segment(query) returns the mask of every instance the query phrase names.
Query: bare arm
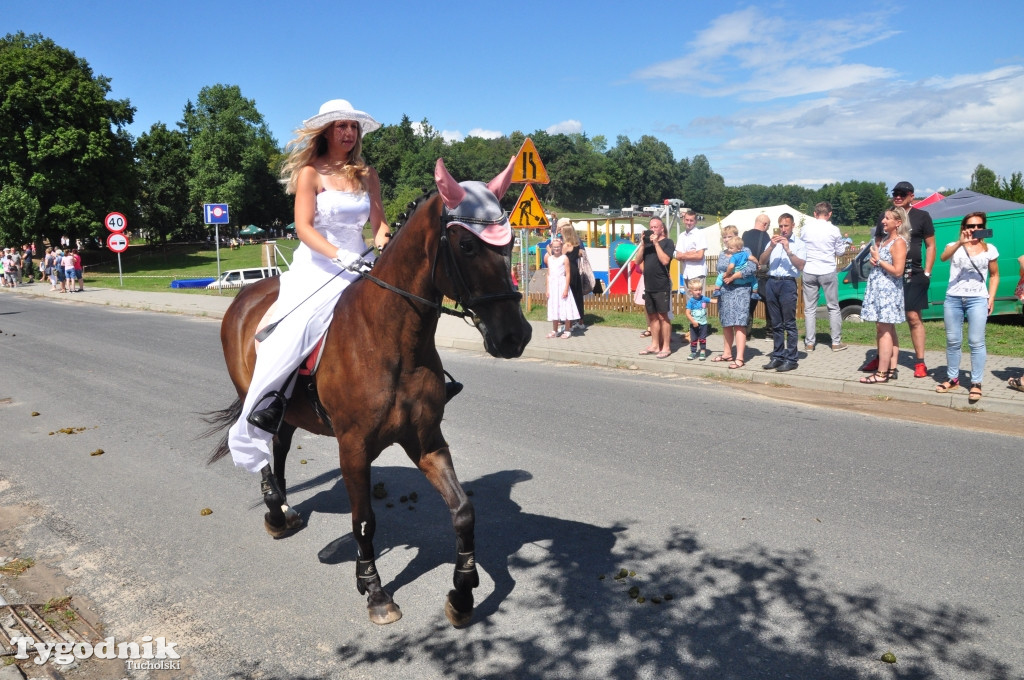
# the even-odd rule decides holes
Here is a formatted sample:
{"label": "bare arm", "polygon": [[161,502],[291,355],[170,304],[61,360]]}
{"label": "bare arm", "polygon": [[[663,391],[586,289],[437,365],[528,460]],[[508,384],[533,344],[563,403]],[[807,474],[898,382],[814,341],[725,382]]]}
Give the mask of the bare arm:
{"label": "bare arm", "polygon": [[996,297],[996,293],[999,281],[998,261],[994,259],[989,261],[989,285],[988,308],[988,313],[991,315],[993,311],[994,303]]}
{"label": "bare arm", "polygon": [[925,239],[925,258],[924,271],[930,275],[935,261],[936,251],[935,236],[931,236],[926,238]]}
{"label": "bare arm", "polygon": [[386,221],[381,199],[379,177],[375,169],[370,167],[366,183],[371,205],[369,220],[374,236],[374,244],[378,249],[382,249],[390,237],[391,233],[390,227]]}

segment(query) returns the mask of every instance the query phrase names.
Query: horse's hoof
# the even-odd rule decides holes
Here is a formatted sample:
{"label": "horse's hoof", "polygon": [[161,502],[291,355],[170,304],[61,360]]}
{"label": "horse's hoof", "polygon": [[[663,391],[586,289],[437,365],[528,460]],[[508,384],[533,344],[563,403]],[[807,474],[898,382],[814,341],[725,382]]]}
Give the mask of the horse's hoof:
{"label": "horse's hoof", "polygon": [[283,538],[292,534],[304,526],[304,522],[299,514],[292,509],[285,517],[285,521],[283,525],[276,525],[270,521],[270,513],[265,513],[264,522],[265,529],[272,538],[277,539]]}
{"label": "horse's hoof", "polygon": [[472,610],[465,612],[458,611],[452,604],[450,600],[446,600],[445,607],[445,614],[451,624],[457,628],[462,628],[469,624],[472,617]]}
{"label": "horse's hoof", "polygon": [[379,625],[386,625],[398,621],[403,616],[400,609],[395,603],[388,603],[381,605],[368,607],[369,617],[372,623]]}

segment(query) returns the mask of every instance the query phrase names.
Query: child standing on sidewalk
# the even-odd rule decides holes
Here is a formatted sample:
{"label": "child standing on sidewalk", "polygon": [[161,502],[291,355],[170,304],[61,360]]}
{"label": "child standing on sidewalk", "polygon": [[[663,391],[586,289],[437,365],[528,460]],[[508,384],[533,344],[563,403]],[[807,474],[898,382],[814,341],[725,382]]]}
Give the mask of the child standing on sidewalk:
{"label": "child standing on sidewalk", "polygon": [[[553,323],[553,330],[545,337],[550,338],[558,337],[565,339],[572,337],[569,322],[574,321],[580,318],[574,299],[570,294],[570,271],[568,259],[562,252],[563,244],[561,239],[553,238],[548,245],[545,259],[548,269],[548,275],[547,286],[548,290],[547,319]],[[565,330],[559,335],[559,327],[560,323],[564,325]]]}
{"label": "child standing on sidewalk", "polygon": [[698,359],[698,342],[700,347],[699,360],[704,361],[707,355],[706,341],[709,330],[708,317],[708,306],[712,300],[704,295],[702,281],[698,279],[690,282],[688,287],[689,293],[686,308],[686,315],[690,323],[690,346],[691,350],[688,360]]}

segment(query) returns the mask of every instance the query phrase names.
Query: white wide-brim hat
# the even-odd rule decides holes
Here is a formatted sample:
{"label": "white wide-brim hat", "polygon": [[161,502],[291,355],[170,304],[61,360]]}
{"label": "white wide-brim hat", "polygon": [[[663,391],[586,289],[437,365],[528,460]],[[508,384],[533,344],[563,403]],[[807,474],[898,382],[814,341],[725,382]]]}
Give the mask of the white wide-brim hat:
{"label": "white wide-brim hat", "polygon": [[379,128],[381,124],[368,113],[354,109],[348,100],[341,99],[336,99],[325,102],[320,108],[319,113],[303,122],[304,127],[311,128],[320,128],[332,122],[344,120],[353,120],[359,123],[362,136]]}

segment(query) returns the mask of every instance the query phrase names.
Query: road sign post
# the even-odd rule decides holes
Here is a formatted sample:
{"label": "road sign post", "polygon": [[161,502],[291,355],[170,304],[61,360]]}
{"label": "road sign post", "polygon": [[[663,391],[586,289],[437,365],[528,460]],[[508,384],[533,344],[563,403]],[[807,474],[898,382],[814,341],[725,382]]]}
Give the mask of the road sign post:
{"label": "road sign post", "polygon": [[219,237],[219,224],[229,224],[229,211],[228,204],[211,204],[204,204],[204,223],[208,225],[212,224],[215,228],[215,248],[217,264],[217,268],[218,294],[222,294],[221,281],[221,265]]}
{"label": "road sign post", "polygon": [[525,188],[509,218],[511,226],[521,228],[520,261],[523,265],[524,275],[521,284],[526,302],[526,312],[532,310],[529,294],[529,254],[527,230],[539,229],[552,226],[531,184],[549,184],[549,177],[531,138],[526,138],[514,161],[511,183],[526,183]]}
{"label": "road sign post", "polygon": [[[113,252],[117,253],[120,285],[123,287],[123,275],[121,259],[121,253],[127,250],[129,243],[128,238],[122,232],[126,226],[126,222],[121,215],[122,224],[119,224],[120,230],[110,234],[107,239],[107,247]],[[111,213],[113,215],[119,213]],[[108,222],[108,229],[110,228]]]}

